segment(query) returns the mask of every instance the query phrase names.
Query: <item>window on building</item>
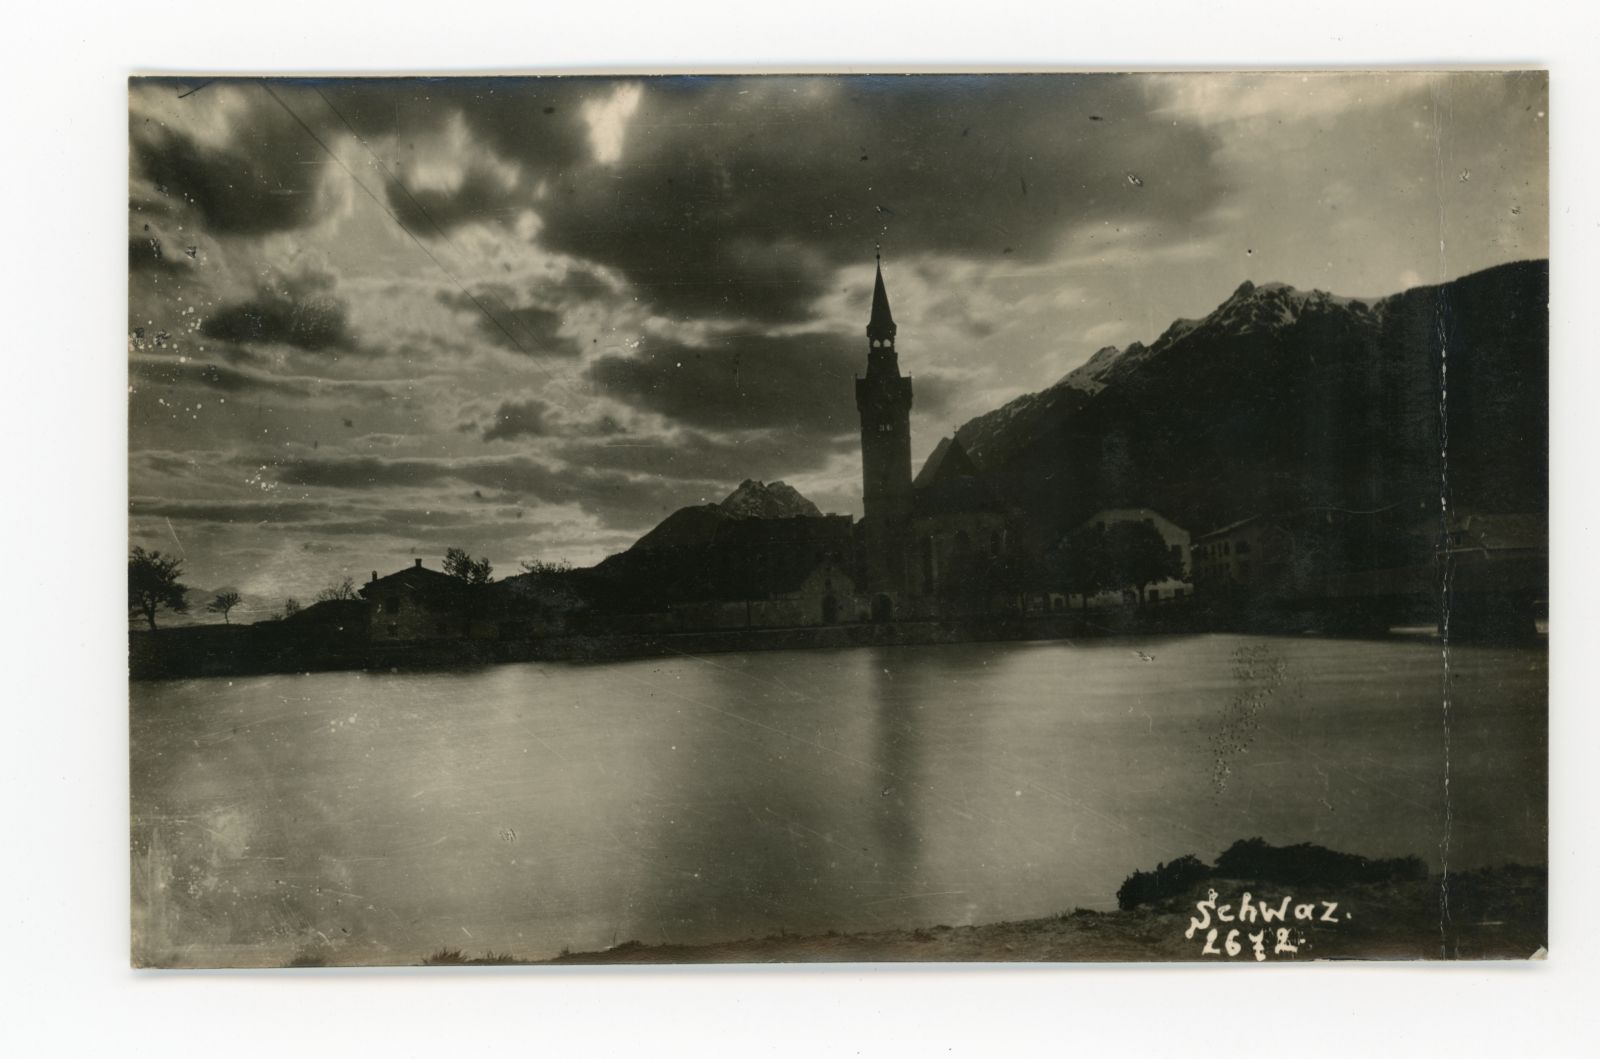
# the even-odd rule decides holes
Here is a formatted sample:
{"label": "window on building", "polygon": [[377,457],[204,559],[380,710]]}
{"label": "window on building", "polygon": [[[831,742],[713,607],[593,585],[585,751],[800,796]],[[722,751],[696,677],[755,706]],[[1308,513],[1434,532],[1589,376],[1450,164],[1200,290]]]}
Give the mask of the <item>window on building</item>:
{"label": "window on building", "polygon": [[1242,540],[1238,542],[1237,553],[1241,555],[1250,554],[1250,542]]}
{"label": "window on building", "polygon": [[391,615],[398,613],[400,606],[399,600],[397,596],[388,596],[384,602],[384,612]]}

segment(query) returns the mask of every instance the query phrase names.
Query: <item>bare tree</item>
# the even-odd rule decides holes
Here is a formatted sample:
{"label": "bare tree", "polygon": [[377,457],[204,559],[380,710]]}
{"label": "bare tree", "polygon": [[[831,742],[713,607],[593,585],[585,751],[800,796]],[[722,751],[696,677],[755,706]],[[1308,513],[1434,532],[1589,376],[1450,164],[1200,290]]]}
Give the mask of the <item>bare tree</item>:
{"label": "bare tree", "polygon": [[130,614],[144,617],[152,631],[156,629],[156,613],[163,608],[178,613],[187,613],[186,586],[179,581],[182,563],[182,558],[164,556],[158,551],[146,553],[141,547],[133,547],[128,564]]}
{"label": "bare tree", "polygon": [[206,608],[210,613],[220,613],[224,618],[225,624],[232,624],[229,620],[229,611],[239,604],[241,597],[237,591],[229,589],[218,592]]}
{"label": "bare tree", "polygon": [[298,600],[292,597],[288,597],[284,603],[280,620],[284,620],[289,618],[300,612],[302,608]]}
{"label": "bare tree", "polygon": [[353,600],[357,598],[357,593],[353,577],[345,576],[340,580],[330,585],[319,592],[315,598],[316,602]]}

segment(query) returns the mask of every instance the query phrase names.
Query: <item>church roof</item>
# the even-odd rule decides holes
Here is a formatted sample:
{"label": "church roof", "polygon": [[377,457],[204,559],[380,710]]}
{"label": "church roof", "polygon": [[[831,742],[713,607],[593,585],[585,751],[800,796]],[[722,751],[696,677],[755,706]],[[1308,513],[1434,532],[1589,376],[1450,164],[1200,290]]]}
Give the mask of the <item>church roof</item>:
{"label": "church roof", "polygon": [[958,438],[952,437],[941,440],[913,482],[915,514],[921,516],[945,514],[983,512],[1004,513],[1005,506],[986,479],[981,475]]}
{"label": "church roof", "polygon": [[929,487],[938,482],[958,477],[974,476],[979,472],[958,438],[951,436],[940,440],[915,478],[913,484],[914,488],[921,489]]}
{"label": "church roof", "polygon": [[893,337],[897,330],[891,311],[882,274],[880,261],[876,275],[870,321],[867,329],[868,337]]}

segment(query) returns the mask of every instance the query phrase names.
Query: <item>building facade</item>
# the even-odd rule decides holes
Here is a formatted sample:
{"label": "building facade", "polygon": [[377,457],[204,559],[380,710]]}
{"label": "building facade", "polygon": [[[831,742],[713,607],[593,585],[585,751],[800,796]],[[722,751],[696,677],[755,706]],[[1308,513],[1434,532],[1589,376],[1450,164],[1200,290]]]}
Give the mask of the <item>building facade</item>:
{"label": "building facade", "polygon": [[358,591],[367,605],[368,635],[373,643],[458,639],[471,635],[472,631],[465,584],[458,579],[424,567],[422,559],[416,558],[413,566],[380,578],[374,570],[371,580]]}

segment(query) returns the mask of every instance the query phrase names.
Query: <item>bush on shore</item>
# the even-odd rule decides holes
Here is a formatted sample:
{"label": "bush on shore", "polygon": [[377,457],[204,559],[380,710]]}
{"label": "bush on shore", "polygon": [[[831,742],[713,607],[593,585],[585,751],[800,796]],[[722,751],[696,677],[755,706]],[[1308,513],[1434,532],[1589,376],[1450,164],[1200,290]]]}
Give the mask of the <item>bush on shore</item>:
{"label": "bush on shore", "polygon": [[1205,879],[1222,878],[1292,886],[1311,885],[1344,885],[1426,879],[1428,873],[1425,863],[1416,856],[1376,859],[1335,851],[1308,842],[1278,848],[1258,837],[1237,841],[1218,857],[1213,867],[1191,854],[1157,865],[1153,872],[1135,871],[1127,877],[1117,892],[1118,909],[1126,910],[1168,898],[1183,896]]}

